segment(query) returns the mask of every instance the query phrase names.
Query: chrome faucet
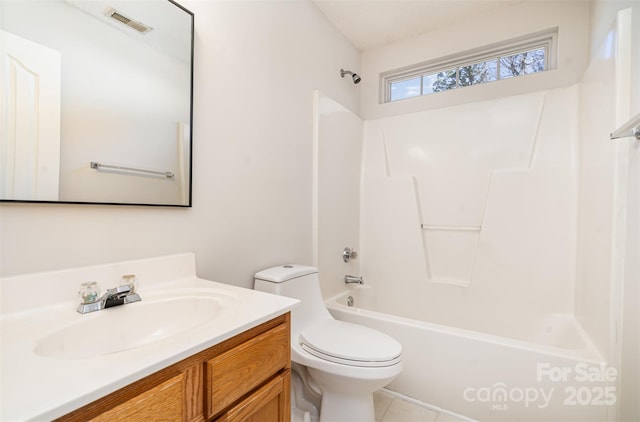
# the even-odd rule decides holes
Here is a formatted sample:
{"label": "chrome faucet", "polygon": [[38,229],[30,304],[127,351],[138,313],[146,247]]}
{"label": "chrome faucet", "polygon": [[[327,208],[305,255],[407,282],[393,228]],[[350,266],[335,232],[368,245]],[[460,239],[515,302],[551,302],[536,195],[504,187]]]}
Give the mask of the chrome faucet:
{"label": "chrome faucet", "polygon": [[346,275],[345,276],[344,280],[346,284],[360,284],[360,285],[364,284],[363,276],[357,277],[358,276]]}
{"label": "chrome faucet", "polygon": [[[97,295],[97,284],[94,282],[90,283],[83,283],[80,293],[82,300],[77,309],[77,312],[84,314],[112,307],[126,304],[141,301],[139,294],[132,291],[131,286],[127,285],[123,285],[107,290],[100,298],[96,299]],[[89,292],[86,288],[89,287]]]}

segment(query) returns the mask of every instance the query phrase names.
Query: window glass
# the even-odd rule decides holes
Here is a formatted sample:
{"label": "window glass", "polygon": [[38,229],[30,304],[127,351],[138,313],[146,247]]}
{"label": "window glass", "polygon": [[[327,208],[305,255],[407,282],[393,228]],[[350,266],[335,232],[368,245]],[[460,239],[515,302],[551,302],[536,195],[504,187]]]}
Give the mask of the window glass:
{"label": "window glass", "polygon": [[390,101],[394,101],[398,100],[417,96],[421,95],[421,78],[422,77],[418,76],[411,79],[396,82],[392,82],[391,84]]}
{"label": "window glass", "polygon": [[438,92],[449,90],[457,87],[457,68],[447,70],[429,75],[424,75],[424,87],[423,94]]}
{"label": "window glass", "polygon": [[522,75],[540,72],[545,70],[545,48],[541,48],[508,56],[500,57],[500,79],[504,79]]}
{"label": "window glass", "polygon": [[464,66],[459,68],[459,86],[469,86],[497,80],[497,59],[493,59],[491,60],[482,62]]}

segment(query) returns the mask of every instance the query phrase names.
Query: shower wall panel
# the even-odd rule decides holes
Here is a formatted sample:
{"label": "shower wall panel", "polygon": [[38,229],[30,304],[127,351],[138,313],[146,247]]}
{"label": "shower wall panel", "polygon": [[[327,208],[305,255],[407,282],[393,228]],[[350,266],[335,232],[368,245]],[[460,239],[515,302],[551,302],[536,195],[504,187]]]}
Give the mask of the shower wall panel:
{"label": "shower wall panel", "polygon": [[346,246],[359,251],[359,226],[361,157],[363,133],[363,123],[359,116],[320,92],[315,90],[314,95],[314,212],[314,265],[320,269],[321,287],[325,297],[334,295],[343,288],[345,274],[359,275],[359,260],[343,261],[342,252]]}
{"label": "shower wall panel", "polygon": [[[573,312],[577,194],[577,119],[578,87],[565,88],[368,121],[365,131],[361,242],[365,277],[379,289],[385,301],[385,311],[420,319],[438,320],[438,315],[456,314],[466,326],[484,323],[491,318],[499,326],[500,315],[513,311],[526,315],[554,312]],[[398,291],[415,291],[411,298],[399,297]]]}

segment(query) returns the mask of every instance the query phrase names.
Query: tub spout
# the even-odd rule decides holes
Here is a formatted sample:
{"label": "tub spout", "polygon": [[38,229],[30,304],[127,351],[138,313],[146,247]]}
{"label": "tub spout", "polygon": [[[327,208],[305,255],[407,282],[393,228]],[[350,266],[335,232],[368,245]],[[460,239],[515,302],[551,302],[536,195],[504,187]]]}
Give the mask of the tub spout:
{"label": "tub spout", "polygon": [[345,276],[344,280],[346,284],[360,284],[360,285],[364,284],[363,276],[357,277],[358,276],[346,275]]}

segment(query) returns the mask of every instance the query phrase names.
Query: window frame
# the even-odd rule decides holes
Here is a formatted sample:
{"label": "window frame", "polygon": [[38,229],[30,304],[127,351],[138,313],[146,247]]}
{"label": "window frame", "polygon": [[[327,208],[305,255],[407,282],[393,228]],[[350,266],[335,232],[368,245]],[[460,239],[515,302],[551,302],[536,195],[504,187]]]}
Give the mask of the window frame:
{"label": "window frame", "polygon": [[[557,50],[558,28],[555,27],[509,40],[447,56],[410,66],[386,72],[380,74],[380,103],[391,103],[407,99],[417,98],[422,96],[431,94],[436,92],[424,93],[424,77],[441,72],[456,69],[456,86],[450,90],[455,90],[466,87],[459,85],[460,68],[484,62],[497,60],[496,80],[474,85],[482,85],[486,83],[509,79],[500,77],[500,58],[541,49],[545,50],[545,67],[543,71],[551,70],[557,67]],[[391,100],[391,92],[392,84],[416,78],[420,76],[420,95]]]}

